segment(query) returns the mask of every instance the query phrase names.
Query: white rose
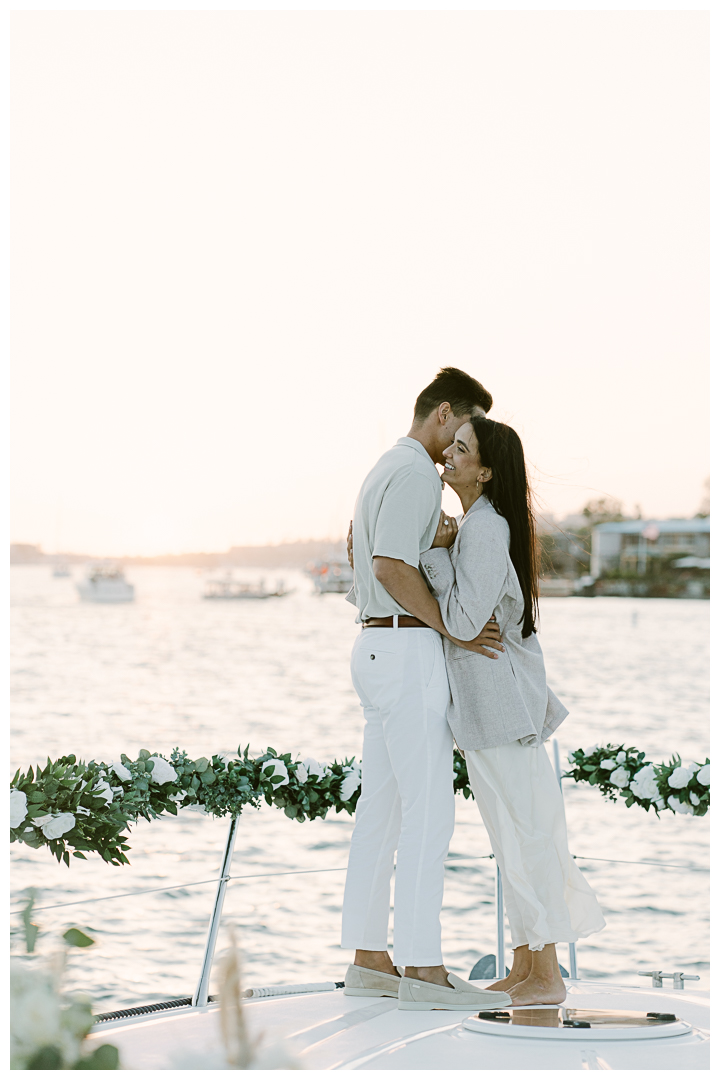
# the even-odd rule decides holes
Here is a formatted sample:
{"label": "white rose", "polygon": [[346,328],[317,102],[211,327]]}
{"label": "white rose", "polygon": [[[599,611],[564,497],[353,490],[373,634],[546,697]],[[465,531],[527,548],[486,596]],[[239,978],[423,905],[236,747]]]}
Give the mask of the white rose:
{"label": "white rose", "polygon": [[25,819],[27,815],[27,797],[25,793],[17,789],[11,789],[10,796],[10,827],[14,829],[19,827]]}
{"label": "white rose", "polygon": [[[276,759],[270,759],[262,764],[262,769],[264,777],[270,780],[275,787],[279,787],[289,783],[289,776],[287,766],[282,760]],[[273,766],[273,773],[268,776],[265,771],[269,766]]]}
{"label": "white rose", "polygon": [[307,782],[309,775],[306,767],[303,762],[297,765],[295,776],[300,784],[304,784]]}
{"label": "white rose", "polygon": [[639,798],[643,799],[656,800],[659,796],[659,788],[656,779],[655,770],[652,764],[647,764],[640,769],[635,775],[629,786],[631,791]]}
{"label": "white rose", "polygon": [[625,751],[620,751],[616,756],[616,760],[618,764],[622,764],[626,761],[627,755]]}
{"label": "white rose", "polygon": [[164,759],[155,755],[147,760],[153,763],[153,769],[151,774],[151,778],[154,783],[162,784],[177,781],[177,774],[174,768]]}
{"label": "white rose", "polygon": [[700,803],[700,799],[694,792],[690,792],[689,797],[692,805],[697,807]]}
{"label": "white rose", "polygon": [[613,759],[605,759],[600,762],[600,767],[609,770],[615,770],[617,762]]}
{"label": "white rose", "polygon": [[699,763],[693,763],[688,766],[689,771],[694,775],[699,771],[700,767]]}
{"label": "white rose", "polygon": [[115,773],[120,780],[127,781],[132,779],[131,772],[127,769],[125,765],[119,762],[111,763],[110,767]]}
{"label": "white rose", "polygon": [[170,801],[180,804],[187,795],[187,791],[182,791],[178,793],[170,796]]}
{"label": "white rose", "polygon": [[92,812],[88,809],[81,806],[77,806],[75,810],[75,815],[90,816]]}
{"label": "white rose", "polygon": [[690,770],[681,766],[677,766],[668,778],[668,785],[676,789],[680,789],[686,787],[692,777]]}
{"label": "white rose", "polygon": [[314,776],[318,777],[323,775],[323,766],[315,759],[311,757],[307,757],[302,763],[307,772],[308,776]]}
{"label": "white rose", "polygon": [[697,781],[704,786],[710,786],[710,765],[705,763],[698,771],[696,775]]}
{"label": "white rose", "polygon": [[32,819],[34,825],[41,828],[48,822],[52,820],[53,815],[50,813]]}
{"label": "white rose", "polygon": [[75,826],[76,820],[73,814],[65,812],[57,815],[53,815],[52,820],[42,826],[42,831],[47,839],[57,839],[72,830]]}
{"label": "white rose", "polygon": [[109,805],[113,800],[113,792],[109,783],[105,780],[101,779],[95,785],[92,790],[93,793],[96,793],[97,797],[102,797]]}
{"label": "white rose", "polygon": [[663,797],[660,797],[653,800],[655,804],[659,810],[666,809],[667,805]]}
{"label": "white rose", "polygon": [[681,803],[677,797],[672,795],[668,797],[668,804],[671,809],[677,813],[682,814],[693,814],[693,810],[691,806],[685,803]]}
{"label": "white rose", "polygon": [[630,778],[630,774],[628,770],[623,767],[618,767],[615,771],[611,773],[609,779],[611,783],[616,785],[620,788],[625,788],[627,785]]}
{"label": "white rose", "polygon": [[348,801],[360,785],[361,779],[359,771],[353,770],[345,775],[340,788],[340,796],[343,801]]}

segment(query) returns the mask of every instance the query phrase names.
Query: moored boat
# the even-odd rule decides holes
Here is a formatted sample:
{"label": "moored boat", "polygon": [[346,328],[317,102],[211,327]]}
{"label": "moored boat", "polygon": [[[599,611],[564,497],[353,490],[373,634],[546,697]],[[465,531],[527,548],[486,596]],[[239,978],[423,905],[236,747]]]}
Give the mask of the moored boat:
{"label": "moored boat", "polygon": [[98,603],[120,603],[133,601],[135,597],[134,586],[126,580],[122,567],[115,563],[96,563],[91,567],[83,580],[77,582],[77,587],[81,600]]}
{"label": "moored boat", "polygon": [[353,571],[348,561],[332,557],[328,557],[309,564],[306,568],[306,573],[313,581],[315,592],[319,594],[332,593],[347,594],[353,584]]}
{"label": "moored boat", "polygon": [[264,578],[254,583],[239,581],[234,579],[230,571],[222,578],[208,581],[203,595],[203,599],[214,600],[230,600],[267,599],[273,597],[282,597],[288,594],[291,590],[286,590],[283,581],[278,579],[275,584],[275,588],[266,588]]}

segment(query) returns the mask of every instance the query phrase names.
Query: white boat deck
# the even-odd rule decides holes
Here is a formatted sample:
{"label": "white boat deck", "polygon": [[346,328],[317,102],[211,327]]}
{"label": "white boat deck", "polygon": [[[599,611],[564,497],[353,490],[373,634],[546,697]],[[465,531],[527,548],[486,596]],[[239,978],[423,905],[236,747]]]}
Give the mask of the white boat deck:
{"label": "white boat deck", "polygon": [[[709,996],[707,991],[658,989],[567,979],[568,993],[565,1009],[674,1013],[679,1023],[632,1029],[580,1029],[529,1027],[528,1022],[538,1022],[538,1010],[514,1010],[511,1022],[484,1025],[490,1030],[476,1031],[462,1026],[471,1013],[436,1011],[424,1013],[398,1011],[396,999],[346,997],[340,990],[246,1001],[243,1008],[251,1036],[263,1035],[263,1047],[281,1041],[286,1052],[298,1060],[301,1068],[311,1070],[620,1070],[709,1070]],[[99,1024],[89,1038],[95,1042],[111,1042],[119,1048],[125,1069],[224,1069],[218,1005],[187,1008]]]}

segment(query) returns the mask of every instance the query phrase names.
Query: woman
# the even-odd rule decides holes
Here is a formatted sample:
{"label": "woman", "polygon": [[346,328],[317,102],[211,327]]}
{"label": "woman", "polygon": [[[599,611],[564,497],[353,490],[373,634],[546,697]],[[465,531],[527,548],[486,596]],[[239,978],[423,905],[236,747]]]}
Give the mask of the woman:
{"label": "woman", "polygon": [[531,499],[521,442],[514,429],[483,417],[462,425],[444,456],[446,463],[442,478],[459,495],[464,513],[459,526],[442,514],[433,546],[420,559],[450,634],[462,641],[473,639],[493,614],[499,622],[505,648],[494,660],[471,652],[443,639],[452,699],[447,717],[458,745],[464,753],[472,789],[501,870],[514,950],[512,972],[487,989],[508,991],[515,1005],[560,1004],[567,996],[555,953],[555,942],[577,940],[601,929],[605,924],[596,897],[569,854],[561,792],[543,744],[568,713],[546,684],[543,656],[537,637],[537,572]]}

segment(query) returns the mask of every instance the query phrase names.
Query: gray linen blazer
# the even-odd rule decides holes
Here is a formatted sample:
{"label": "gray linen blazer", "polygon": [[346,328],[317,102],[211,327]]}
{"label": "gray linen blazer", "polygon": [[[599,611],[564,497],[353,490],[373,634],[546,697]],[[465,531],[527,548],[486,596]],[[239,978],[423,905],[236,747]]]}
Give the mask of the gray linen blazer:
{"label": "gray linen blazer", "polygon": [[468,651],[443,638],[451,696],[448,720],[458,746],[464,750],[485,749],[519,740],[523,745],[538,746],[547,739],[569,713],[547,685],[542,651],[535,633],[523,640],[519,622],[525,608],[518,578],[509,554],[510,532],[507,521],[498,514],[484,495],[463,516],[452,549],[434,548],[420,555],[421,566],[438,601],[447,630],[456,638],[467,641],[477,636],[494,613],[503,635],[505,649],[496,660]]}

